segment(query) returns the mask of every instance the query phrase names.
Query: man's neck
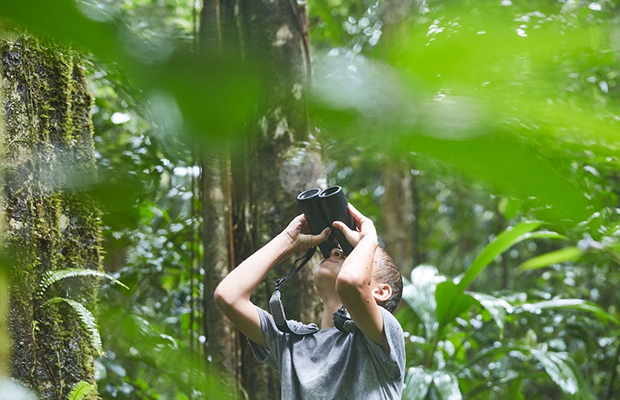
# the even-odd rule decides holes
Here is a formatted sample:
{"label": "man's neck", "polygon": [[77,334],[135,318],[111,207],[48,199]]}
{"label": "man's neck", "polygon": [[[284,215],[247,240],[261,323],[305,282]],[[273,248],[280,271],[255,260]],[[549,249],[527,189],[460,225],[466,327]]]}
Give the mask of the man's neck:
{"label": "man's neck", "polygon": [[336,295],[336,297],[323,300],[323,311],[321,323],[321,329],[325,329],[329,328],[334,327],[333,315],[342,305],[341,301]]}

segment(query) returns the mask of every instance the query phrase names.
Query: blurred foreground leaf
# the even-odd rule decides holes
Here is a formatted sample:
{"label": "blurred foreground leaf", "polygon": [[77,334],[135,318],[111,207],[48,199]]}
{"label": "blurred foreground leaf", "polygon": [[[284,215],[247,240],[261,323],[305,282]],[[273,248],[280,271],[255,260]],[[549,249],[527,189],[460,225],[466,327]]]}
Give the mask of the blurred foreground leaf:
{"label": "blurred foreground leaf", "polygon": [[257,101],[262,70],[257,66],[241,60],[239,56],[230,56],[227,51],[193,53],[187,50],[161,51],[158,57],[144,60],[134,49],[148,45],[142,42],[117,19],[99,21],[88,18],[79,10],[74,0],[32,0],[28,1],[1,1],[0,6],[0,19],[3,29],[25,29],[93,54],[99,60],[117,63],[135,85],[133,89],[136,95],[146,101],[155,97],[167,96],[172,100],[152,111],[162,121],[173,118],[178,114],[183,118],[182,125],[174,127],[180,132],[167,130],[164,134],[173,135],[182,132],[192,135],[204,145],[222,145],[240,132],[245,123],[245,118],[253,109]]}
{"label": "blurred foreground leaf", "polygon": [[525,261],[518,268],[521,273],[528,270],[541,268],[568,261],[573,261],[579,258],[583,254],[583,250],[577,247],[568,247],[537,256]]}

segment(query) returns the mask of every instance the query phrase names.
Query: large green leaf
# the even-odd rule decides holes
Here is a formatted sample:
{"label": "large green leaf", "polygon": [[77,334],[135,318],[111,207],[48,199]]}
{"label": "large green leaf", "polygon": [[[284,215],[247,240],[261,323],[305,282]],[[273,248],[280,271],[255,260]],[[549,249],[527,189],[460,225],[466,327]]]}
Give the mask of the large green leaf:
{"label": "large green leaf", "polygon": [[[366,139],[365,146],[382,147],[384,151],[413,152],[433,158],[454,166],[469,175],[492,184],[496,193],[525,200],[534,198],[540,206],[537,212],[544,220],[582,220],[587,217],[586,209],[587,201],[566,173],[563,177],[547,158],[542,146],[538,149],[525,142],[516,131],[499,127],[493,114],[500,118],[506,118],[505,111],[494,110],[488,115],[485,108],[494,109],[493,105],[468,98],[452,98],[447,101],[436,101],[436,92],[424,93],[425,88],[411,82],[419,82],[416,77],[400,75],[383,65],[371,63],[361,58],[342,57],[342,62],[335,57],[324,57],[325,66],[317,66],[315,98],[311,108],[316,120],[343,140],[354,138],[356,142]],[[381,140],[377,140],[376,131],[382,131]],[[532,141],[543,141],[538,137],[532,137]],[[543,206],[553,204],[550,208]]]}
{"label": "large green leaf", "polygon": [[539,227],[543,222],[533,221],[531,222],[523,222],[516,225],[510,229],[505,230],[492,242],[482,250],[468,269],[463,279],[459,282],[459,286],[464,290],[479,273],[496,257],[500,255],[510,247],[519,242],[528,238],[528,234]]}
{"label": "large green leaf", "polygon": [[437,285],[435,296],[437,305],[436,312],[436,316],[438,323],[438,330],[442,330],[445,326],[476,303],[476,301],[472,296],[464,294],[462,288],[450,281],[446,281]]}
{"label": "large green leaf", "polygon": [[546,267],[550,265],[578,259],[583,253],[583,251],[577,247],[568,247],[562,249],[550,252],[544,254],[530,259],[520,264],[518,270],[522,272],[533,269],[536,269]]}
{"label": "large green leaf", "polygon": [[445,281],[445,277],[438,274],[438,270],[435,267],[427,265],[420,265],[413,270],[411,274],[411,281],[404,279],[404,284],[402,297],[413,310],[417,314],[424,326],[426,341],[430,340],[437,328],[435,291],[437,284]]}
{"label": "large green leaf", "polygon": [[524,235],[523,240],[528,239],[536,239],[540,238],[553,239],[567,240],[569,239],[565,236],[553,231],[544,230],[540,230],[540,231],[531,232]]}

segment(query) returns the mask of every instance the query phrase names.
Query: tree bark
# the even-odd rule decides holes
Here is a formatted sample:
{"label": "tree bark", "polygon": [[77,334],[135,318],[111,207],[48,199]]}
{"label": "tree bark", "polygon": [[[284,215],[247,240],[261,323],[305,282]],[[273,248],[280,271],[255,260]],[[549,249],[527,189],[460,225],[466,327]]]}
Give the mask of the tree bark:
{"label": "tree bark", "polygon": [[77,182],[88,183],[96,179],[90,110],[92,99],[88,91],[79,57],[67,48],[24,37],[1,41],[1,56],[3,103],[2,121],[5,135],[2,139],[5,150],[3,159],[6,230],[5,239],[13,266],[10,287],[10,330],[12,338],[11,361],[11,375],[37,392],[42,399],[65,399],[76,383],[83,380],[94,385],[93,360],[95,355],[88,332],[72,308],[63,303],[44,305],[45,301],[55,296],[73,299],[93,312],[98,283],[92,278],[69,278],[56,283],[39,298],[37,294],[42,277],[49,271],[73,268],[101,269],[101,238],[100,215],[93,201],[74,187]]}
{"label": "tree bark", "polygon": [[381,198],[381,210],[383,221],[382,239],[384,240],[386,249],[403,275],[408,278],[413,268],[414,245],[413,236],[413,229],[415,221],[414,206],[412,199],[412,177],[409,166],[403,162],[389,163],[382,172],[382,184],[385,190]]}
{"label": "tree bark", "polygon": [[[203,202],[213,204],[211,212],[226,213],[227,219],[214,226],[226,225],[228,236],[205,231],[204,240],[228,249],[228,266],[233,268],[277,234],[299,213],[294,196],[282,188],[278,172],[286,159],[295,149],[295,145],[307,137],[308,125],[306,93],[310,76],[309,49],[305,8],[290,0],[261,1],[233,0],[205,0],[201,22],[201,45],[210,49],[218,46],[241,56],[244,62],[256,66],[256,73],[264,77],[260,99],[252,115],[247,116],[246,132],[239,133],[228,154],[220,154],[219,170],[204,168],[205,181],[211,181],[215,186],[205,187]],[[251,400],[279,398],[279,378],[265,366],[258,364],[244,338],[236,339],[231,332],[228,336],[211,337],[209,344],[214,362],[236,374],[243,390]],[[316,311],[317,298],[313,289],[312,270],[307,269],[283,288],[284,302],[289,318],[299,319],[303,315],[304,322],[318,322]],[[215,312],[212,297],[214,287],[221,279],[224,267],[211,259],[212,281],[206,292],[206,306],[213,315],[207,323],[213,331],[226,332],[227,322]],[[291,265],[290,260],[271,272],[254,293],[253,302],[263,308],[268,310],[268,300],[277,278],[285,275]],[[220,361],[215,356],[222,345],[229,351],[228,357],[220,350]],[[223,193],[222,198],[217,199],[213,193]],[[241,362],[233,369],[239,354]],[[235,345],[240,353],[235,354]],[[213,230],[205,223],[208,231]]]}

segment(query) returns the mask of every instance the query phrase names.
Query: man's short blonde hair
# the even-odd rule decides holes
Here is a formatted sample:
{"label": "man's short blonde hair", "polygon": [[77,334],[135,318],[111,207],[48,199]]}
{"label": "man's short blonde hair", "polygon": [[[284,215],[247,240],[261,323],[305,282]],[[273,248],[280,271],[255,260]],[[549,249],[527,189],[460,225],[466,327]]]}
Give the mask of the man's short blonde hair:
{"label": "man's short blonde hair", "polygon": [[382,247],[378,247],[376,251],[375,258],[378,262],[378,267],[372,272],[376,281],[390,285],[392,289],[392,296],[383,304],[380,305],[392,313],[393,313],[400,301],[402,295],[403,285],[402,277],[391,256]]}

